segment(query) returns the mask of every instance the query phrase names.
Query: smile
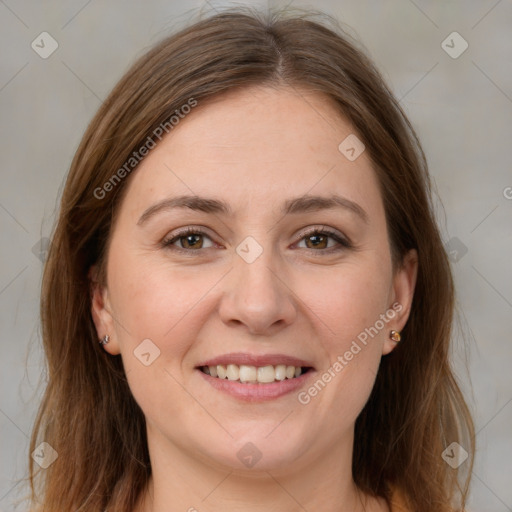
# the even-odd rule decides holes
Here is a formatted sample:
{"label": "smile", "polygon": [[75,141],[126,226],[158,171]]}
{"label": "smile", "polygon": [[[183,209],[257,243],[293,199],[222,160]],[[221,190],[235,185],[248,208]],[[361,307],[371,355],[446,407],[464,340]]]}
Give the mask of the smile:
{"label": "smile", "polygon": [[268,384],[287,379],[294,379],[299,377],[312,368],[281,364],[260,366],[229,364],[225,365],[219,364],[220,365],[203,366],[199,368],[205,374],[218,379],[225,379],[247,384]]}

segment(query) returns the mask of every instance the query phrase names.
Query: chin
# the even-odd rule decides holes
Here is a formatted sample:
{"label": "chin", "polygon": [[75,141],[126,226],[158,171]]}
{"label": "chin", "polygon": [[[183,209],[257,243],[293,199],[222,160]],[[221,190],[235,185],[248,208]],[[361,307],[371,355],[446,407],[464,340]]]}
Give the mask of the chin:
{"label": "chin", "polygon": [[267,472],[289,470],[291,464],[296,464],[298,459],[302,456],[307,445],[306,441],[290,435],[290,426],[279,434],[269,434],[269,429],[254,431],[238,438],[226,440],[225,438],[217,443],[212,439],[212,443],[200,450],[201,456],[209,459],[209,464],[228,471],[234,471],[249,475],[252,474],[256,475],[262,471]]}

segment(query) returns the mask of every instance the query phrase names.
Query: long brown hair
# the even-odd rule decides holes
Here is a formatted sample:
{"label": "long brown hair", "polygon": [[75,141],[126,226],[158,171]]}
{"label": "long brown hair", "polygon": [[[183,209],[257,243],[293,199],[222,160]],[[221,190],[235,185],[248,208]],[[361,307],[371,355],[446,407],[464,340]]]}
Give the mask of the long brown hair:
{"label": "long brown hair", "polygon": [[[42,511],[75,512],[132,511],[151,474],[144,418],[129,389],[120,356],[110,356],[99,346],[90,311],[90,267],[97,263],[103,271],[111,229],[132,169],[125,164],[171,116],[192,100],[200,103],[232,89],[254,85],[279,85],[314,91],[331,98],[355,129],[371,159],[381,187],[395,267],[410,248],[417,249],[419,260],[418,276],[410,317],[402,333],[403,341],[382,360],[371,396],[356,422],[352,478],[363,492],[388,499],[392,489],[401,488],[414,512],[437,512],[465,506],[474,455],[474,428],[471,415],[453,375],[449,360],[454,294],[451,271],[434,217],[427,163],[416,134],[400,106],[363,50],[332,20],[312,14],[283,12],[264,14],[245,9],[228,10],[199,21],[162,41],[136,62],[115,87],[92,120],[74,157],[62,196],[60,212],[44,270],[41,306],[43,342],[47,360],[48,384],[33,430],[30,453],[44,440],[58,452],[58,458],[46,469],[39,469],[29,458],[32,505],[39,503]],[[470,454],[460,469],[453,469],[443,460],[442,451],[455,440]]]}

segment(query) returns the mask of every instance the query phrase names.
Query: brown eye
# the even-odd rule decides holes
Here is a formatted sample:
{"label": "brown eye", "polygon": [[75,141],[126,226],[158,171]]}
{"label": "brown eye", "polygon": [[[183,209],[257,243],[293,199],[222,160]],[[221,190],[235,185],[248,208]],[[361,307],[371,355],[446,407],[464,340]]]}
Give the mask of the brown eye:
{"label": "brown eye", "polygon": [[[306,242],[306,246],[309,248],[327,248],[328,242],[328,236],[319,234],[314,234],[316,235],[310,235],[306,237],[305,238]],[[312,245],[308,245],[309,242]]]}
{"label": "brown eye", "polygon": [[202,248],[203,242],[201,234],[191,234],[180,237],[177,239],[181,241],[181,247],[187,249],[197,249]]}
{"label": "brown eye", "polygon": [[[322,253],[329,253],[333,251],[341,250],[351,248],[352,246],[348,240],[336,232],[323,228],[325,229],[315,229],[305,233],[303,233],[300,243],[304,240],[305,248]],[[331,240],[335,242],[331,244]]]}
{"label": "brown eye", "polygon": [[[162,244],[165,248],[178,250],[179,251],[197,251],[201,249],[206,249],[213,246],[210,237],[205,233],[198,229],[191,228],[179,232],[162,242]],[[205,245],[206,240],[210,241],[210,245]]]}

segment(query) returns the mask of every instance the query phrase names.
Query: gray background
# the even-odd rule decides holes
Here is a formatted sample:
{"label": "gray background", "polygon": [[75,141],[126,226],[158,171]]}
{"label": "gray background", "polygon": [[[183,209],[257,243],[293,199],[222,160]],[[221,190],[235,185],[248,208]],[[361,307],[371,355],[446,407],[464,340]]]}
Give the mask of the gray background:
{"label": "gray background", "polygon": [[[478,448],[469,510],[491,512],[512,511],[511,459],[512,455],[512,285],[511,258],[512,176],[510,158],[512,123],[512,0],[458,1],[367,0],[323,1],[311,4],[295,1],[292,6],[317,8],[336,16],[366,47],[404,107],[421,138],[438,192],[439,223],[452,255],[463,337],[457,336],[453,349],[454,365],[475,416]],[[2,51],[0,74],[1,145],[0,216],[2,263],[0,270],[1,360],[0,369],[0,511],[26,510],[26,505],[15,508],[14,501],[22,495],[30,430],[41,393],[42,360],[39,345],[38,305],[42,264],[37,244],[51,233],[63,180],[87,123],[127,67],[153,44],[191,19],[191,11],[216,9],[233,3],[224,2],[130,1],[0,1],[0,39]],[[30,45],[45,30],[58,42],[58,48],[48,59],[42,59]],[[450,57],[440,44],[455,30],[468,42],[469,48],[457,58]],[[267,2],[245,2],[251,5],[267,6]],[[269,2],[272,7],[285,3]]]}

